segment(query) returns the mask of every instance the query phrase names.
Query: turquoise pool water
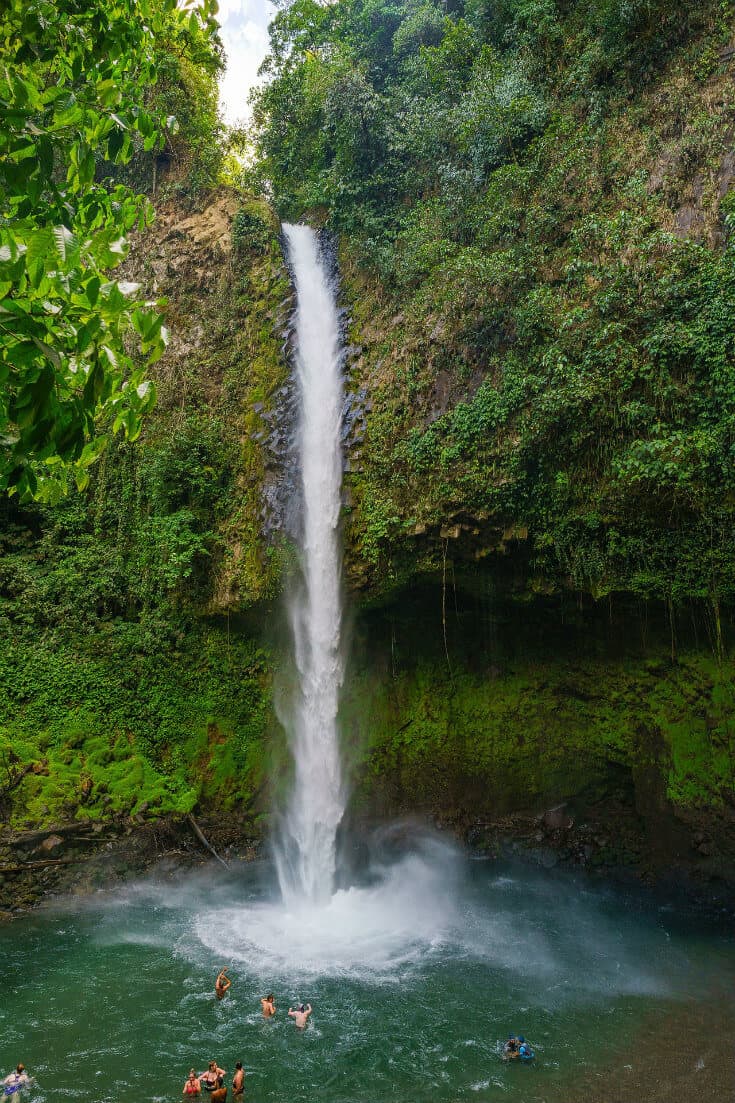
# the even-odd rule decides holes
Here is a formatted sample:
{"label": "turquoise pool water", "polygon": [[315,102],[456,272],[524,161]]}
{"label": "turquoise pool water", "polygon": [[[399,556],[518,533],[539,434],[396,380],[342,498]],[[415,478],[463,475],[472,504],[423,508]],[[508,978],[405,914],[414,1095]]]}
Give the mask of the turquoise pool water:
{"label": "turquoise pool water", "polygon": [[[66,900],[0,930],[3,997],[0,1006],[0,1055],[6,1073],[21,1059],[38,1080],[33,1099],[123,1103],[180,1098],[187,1070],[215,1058],[231,1077],[236,1059],[246,1068],[246,1098],[254,1103],[319,1100],[323,1103],[414,1103],[503,1100],[523,1103],[665,1099],[732,1100],[735,948],[729,925],[568,875],[471,860],[434,840],[424,840],[416,849],[372,870],[361,885],[339,892],[327,907],[287,914],[276,898],[268,863],[244,865],[227,872],[213,864],[195,872],[170,870],[94,898]],[[509,1030],[524,1033],[536,1047],[537,1059],[529,1068],[503,1062],[500,1047]],[[285,1015],[289,1005],[304,1000],[315,1008],[309,1027],[302,1034]],[[229,965],[233,988],[221,1003],[213,995],[214,977],[222,965]],[[279,1010],[273,1022],[262,1020],[259,998],[272,989]]]}

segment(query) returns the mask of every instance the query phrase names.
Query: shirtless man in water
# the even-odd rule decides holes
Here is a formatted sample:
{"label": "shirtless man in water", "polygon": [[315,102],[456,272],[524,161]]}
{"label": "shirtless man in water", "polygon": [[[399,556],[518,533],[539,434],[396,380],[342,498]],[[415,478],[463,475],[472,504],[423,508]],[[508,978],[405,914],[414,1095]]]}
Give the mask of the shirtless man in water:
{"label": "shirtless man in water", "polygon": [[296,1027],[300,1029],[304,1029],[306,1025],[308,1017],[313,1012],[310,1003],[305,1006],[302,1004],[296,1009],[289,1008],[288,1015],[295,1019]]}
{"label": "shirtless man in water", "polygon": [[264,1017],[269,1018],[275,1015],[276,1011],[276,1007],[274,1001],[274,996],[272,993],[261,999],[261,1003]]}
{"label": "shirtless man in water", "polygon": [[223,968],[218,975],[215,984],[215,992],[218,999],[222,999],[231,986],[231,981],[226,975],[227,969]]}
{"label": "shirtless man in water", "polygon": [[244,1084],[245,1074],[241,1062],[237,1062],[235,1067],[236,1069],[233,1079],[232,1088],[233,1099],[242,1099],[244,1095]]}

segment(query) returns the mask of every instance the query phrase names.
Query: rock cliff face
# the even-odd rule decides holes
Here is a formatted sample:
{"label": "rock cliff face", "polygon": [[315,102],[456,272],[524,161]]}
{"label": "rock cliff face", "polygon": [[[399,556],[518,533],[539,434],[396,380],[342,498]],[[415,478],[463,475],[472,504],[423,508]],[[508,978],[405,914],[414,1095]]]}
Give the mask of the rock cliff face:
{"label": "rock cliff face", "polygon": [[[346,478],[346,572],[355,619],[355,641],[344,706],[345,749],[354,775],[354,815],[436,814],[478,840],[493,832],[488,825],[517,817],[527,845],[543,849],[549,837],[566,859],[586,865],[680,866],[706,877],[729,877],[732,865],[735,700],[732,663],[715,653],[712,620],[702,607],[674,609],[616,594],[596,602],[589,594],[529,592],[532,557],[528,527],[471,514],[461,503],[441,521],[413,522],[407,535],[414,552],[389,560],[379,586],[374,583],[364,497],[355,515],[355,495],[365,494],[364,467],[381,465],[374,425],[387,417],[385,382],[394,377],[410,350],[400,345],[404,319],[365,314],[363,275],[347,261],[343,269],[343,298],[349,305],[348,392],[344,434]],[[146,266],[169,299],[172,326],[200,334],[192,349],[180,335],[164,364],[176,362],[226,364],[209,382],[230,380],[239,405],[230,412],[241,436],[243,506],[222,528],[226,544],[208,612],[234,614],[252,606],[249,632],[273,615],[263,596],[276,592],[290,529],[292,393],[288,367],[288,317],[291,301],[272,222],[263,207],[248,208],[248,233],[234,254],[231,242],[243,213],[231,196],[220,194],[206,210],[181,222],[165,214],[155,248],[146,245]],[[460,395],[456,381],[439,369],[434,384],[431,418],[440,417],[478,384],[466,379]],[[267,252],[252,229],[253,209],[269,236]],[[563,805],[564,823],[543,819],[543,811]],[[232,281],[240,283],[233,319],[221,316],[232,307]],[[441,341],[440,319],[431,340]]]}
{"label": "rock cliff face", "polygon": [[[443,820],[479,843],[495,846],[504,831],[523,837],[525,847],[541,852],[550,845],[566,860],[584,866],[631,867],[652,872],[673,866],[705,878],[733,879],[733,663],[718,663],[711,650],[683,637],[673,662],[665,615],[620,600],[599,605],[560,598],[517,602],[497,584],[480,591],[478,577],[465,574],[450,579],[445,594],[440,583],[408,586],[395,598],[358,618],[355,656],[344,708],[345,741],[355,758],[354,810],[365,815],[441,810]],[[543,814],[556,807],[564,810],[558,817]]]}
{"label": "rock cliff face", "polygon": [[183,214],[174,201],[161,205],[152,229],[135,241],[127,268],[154,298],[163,297],[171,341],[157,371],[160,418],[167,420],[196,409],[206,411],[209,417],[221,419],[225,434],[239,451],[235,508],[221,523],[219,532],[222,554],[217,560],[208,612],[238,611],[267,596],[278,582],[278,561],[268,556],[289,531],[291,389],[286,360],[291,294],[288,276],[281,252],[278,222],[266,203],[223,187],[201,199],[198,209]]}
{"label": "rock cliff face", "polygon": [[[79,569],[78,588],[98,586],[90,564],[121,556],[120,576],[106,580],[79,641],[51,634],[60,664],[34,670],[36,651],[5,688],[4,714],[26,740],[6,763],[9,777],[29,768],[15,787],[1,791],[2,809],[21,839],[4,857],[6,868],[38,860],[38,845],[66,851],[69,823],[104,824],[118,837],[162,823],[168,841],[143,843],[137,865],[163,850],[182,850],[181,816],[194,809],[217,841],[250,843],[267,829],[267,812],[288,771],[281,736],[270,717],[270,672],[279,655],[273,629],[281,577],[290,557],[293,398],[288,360],[291,293],[275,220],[264,203],[221,189],[183,214],[173,201],[160,207],[156,224],[134,247],[127,270],[154,297],[164,297],[172,343],[156,370],[159,405],[137,449],[109,457],[86,498],[74,504],[73,523],[42,515],[26,525],[17,558],[22,573],[29,555],[69,587],[64,525],[91,550]],[[589,592],[547,586],[535,568],[532,534],[519,518],[502,523],[456,499],[447,512],[389,516],[371,488],[387,457],[381,452],[406,358],[421,352],[403,344],[405,319],[373,308],[378,292],[346,257],[342,258],[343,297],[349,313],[349,400],[344,417],[346,570],[354,635],[343,709],[345,752],[353,782],[351,822],[412,813],[425,815],[485,850],[517,845],[537,861],[652,872],[675,869],[705,881],[734,880],[735,667],[719,645],[710,609],[694,604],[675,607],[614,594],[596,601]],[[429,412],[422,401],[416,417],[440,418],[478,387],[478,379],[445,374],[437,361]],[[177,574],[183,487],[183,509],[198,516],[193,564]],[[123,791],[116,774],[127,754],[141,782]],[[132,561],[128,556],[140,534],[156,542]],[[117,477],[126,464],[134,467],[132,498]],[[133,599],[130,563],[142,572],[141,597]],[[162,591],[150,588],[161,559],[167,560]],[[136,467],[146,455],[157,481],[146,491],[147,470]],[[431,340],[438,351],[445,323],[437,317]],[[86,681],[71,683],[67,672],[82,663]],[[76,850],[100,849],[94,831]],[[2,597],[7,606],[11,589],[7,566]],[[93,669],[90,655],[111,656]],[[411,416],[402,396],[398,417]],[[199,434],[214,438],[200,450]]]}

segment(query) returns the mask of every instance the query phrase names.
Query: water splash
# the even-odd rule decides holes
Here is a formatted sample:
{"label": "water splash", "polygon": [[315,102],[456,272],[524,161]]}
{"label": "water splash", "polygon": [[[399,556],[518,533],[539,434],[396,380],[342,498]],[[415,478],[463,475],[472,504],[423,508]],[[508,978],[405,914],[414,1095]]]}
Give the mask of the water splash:
{"label": "water splash", "polygon": [[423,855],[413,854],[382,871],[376,883],[336,890],[327,901],[316,906],[305,900],[284,907],[282,903],[268,900],[204,910],[194,919],[193,932],[203,945],[215,945],[222,958],[248,966],[269,983],[275,978],[308,979],[343,977],[371,984],[396,984],[449,946],[453,948],[462,924],[461,910],[453,899],[447,896],[442,877],[447,871],[446,863],[433,864]]}
{"label": "water splash", "polygon": [[341,639],[341,560],[338,527],[341,499],[342,460],[340,442],[342,407],[342,346],[334,290],[314,231],[304,225],[283,225],[296,293],[295,332],[295,358],[299,397],[298,448],[302,487],[303,521],[301,540],[301,579],[293,588],[288,605],[298,683],[278,712],[287,732],[294,760],[294,786],[282,821],[276,861],[281,889],[286,902],[329,900],[334,883],[336,832],[346,805],[340,758],[337,713],[343,674]]}

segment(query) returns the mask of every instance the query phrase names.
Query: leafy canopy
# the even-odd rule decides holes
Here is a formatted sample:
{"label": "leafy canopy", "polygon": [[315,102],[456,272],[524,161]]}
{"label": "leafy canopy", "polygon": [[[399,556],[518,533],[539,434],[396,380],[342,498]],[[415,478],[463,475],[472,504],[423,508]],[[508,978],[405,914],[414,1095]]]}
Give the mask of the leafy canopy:
{"label": "leafy canopy", "polygon": [[[70,471],[81,488],[112,431],[134,439],[155,396],[145,371],[163,352],[167,335],[156,307],[137,300],[137,285],[110,278],[109,271],[119,265],[127,253],[126,233],[150,220],[152,213],[147,200],[110,178],[113,166],[130,160],[135,139],[152,152],[176,126],[176,120],[146,106],[160,67],[157,45],[177,32],[214,41],[216,3],[166,0],[7,0],[0,18],[0,178],[0,490],[54,499],[65,489]],[[126,334],[136,333],[136,356],[126,349]]]}

